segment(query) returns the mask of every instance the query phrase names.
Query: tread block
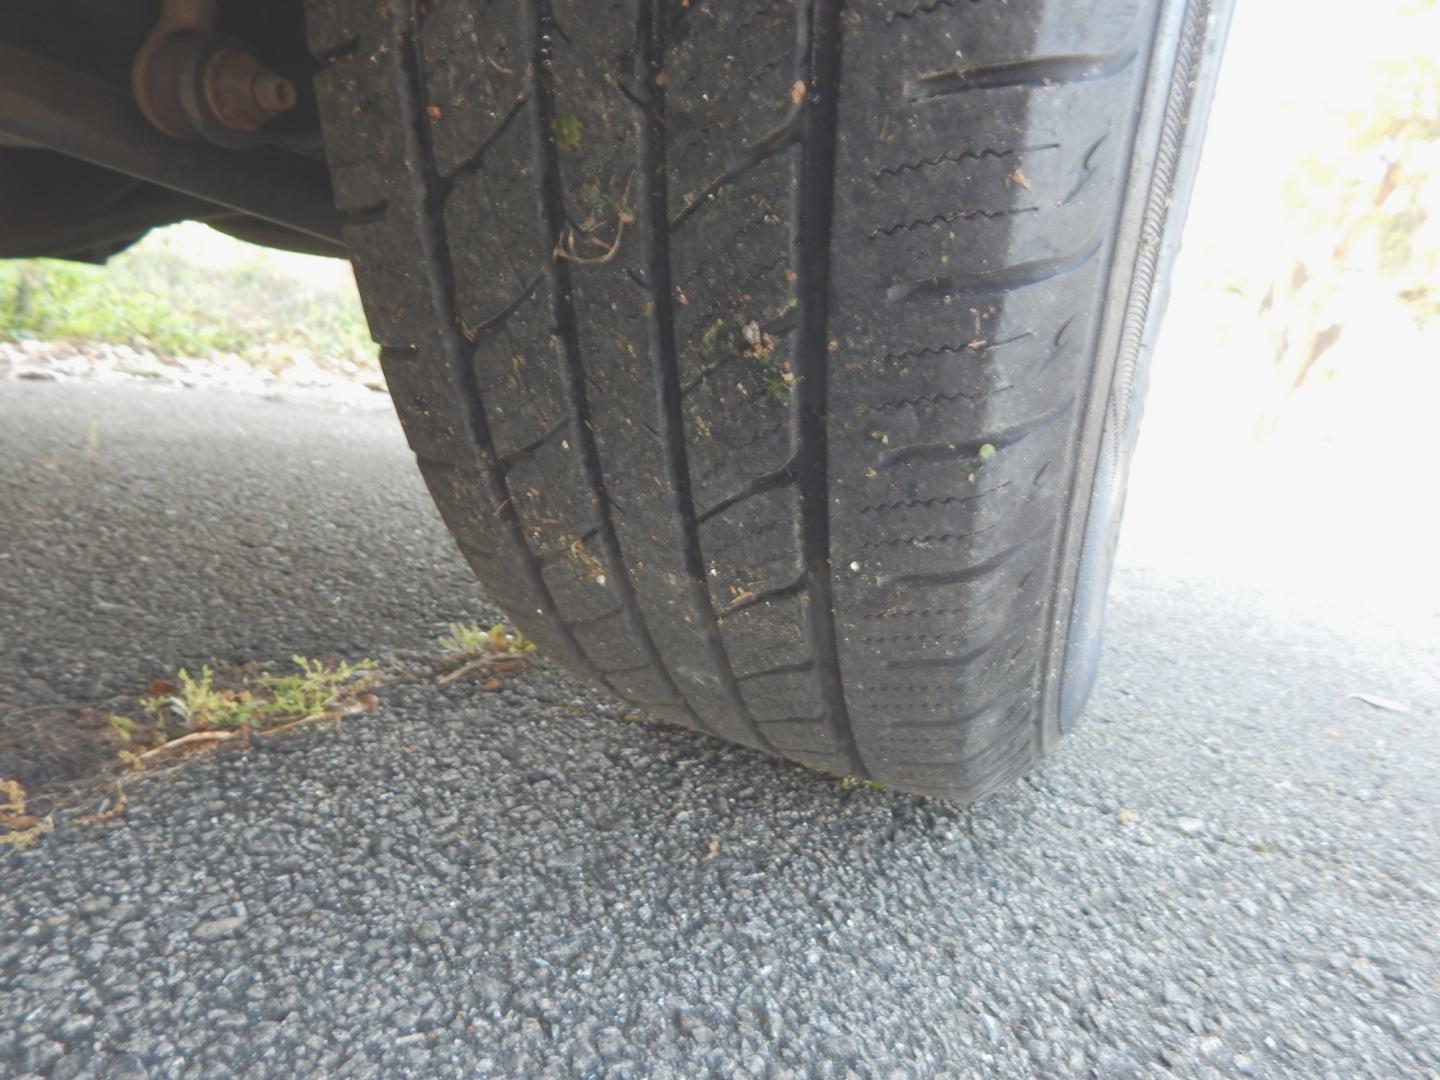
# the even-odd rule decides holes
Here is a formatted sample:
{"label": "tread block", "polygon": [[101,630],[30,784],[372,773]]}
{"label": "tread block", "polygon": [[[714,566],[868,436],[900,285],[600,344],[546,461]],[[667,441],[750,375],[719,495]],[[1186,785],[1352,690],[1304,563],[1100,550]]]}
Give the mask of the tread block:
{"label": "tread block", "polygon": [[797,540],[798,498],[793,490],[780,490],[757,495],[735,504],[722,513],[702,523],[700,529],[701,544],[706,556],[707,584],[712,601],[719,610],[725,610],[795,581],[803,571]]}
{"label": "tread block", "polygon": [[421,270],[410,261],[394,259],[395,245],[409,242],[416,229],[424,227],[424,203],[413,198],[398,196],[389,201],[384,216],[364,223],[345,226],[344,232],[372,336],[385,346],[434,348],[439,336],[434,325],[435,312],[430,284]]}
{"label": "tread block", "polygon": [[426,71],[428,109],[436,166],[446,176],[467,165],[479,165],[478,157],[503,127],[513,121],[517,103],[524,97],[527,59],[520,33],[520,4],[512,0],[486,2],[483,14],[464,4],[438,3],[421,23],[420,48]]}
{"label": "tread block", "polygon": [[[313,79],[319,102],[324,145],[338,208],[347,211],[365,211],[381,206],[404,190],[395,185],[396,172],[407,169],[403,129],[390,116],[402,77],[395,51],[382,36],[372,50],[367,46],[363,55],[334,61]],[[367,36],[366,42],[378,40]]]}

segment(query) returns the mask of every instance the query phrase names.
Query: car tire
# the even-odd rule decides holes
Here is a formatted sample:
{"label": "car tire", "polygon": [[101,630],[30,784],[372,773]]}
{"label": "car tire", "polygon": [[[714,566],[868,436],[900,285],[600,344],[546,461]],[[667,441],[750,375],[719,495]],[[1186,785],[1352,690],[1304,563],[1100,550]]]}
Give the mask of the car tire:
{"label": "car tire", "polygon": [[942,798],[972,801],[1036,764],[1078,717],[1095,673],[1103,603],[1149,344],[1213,79],[1223,19],[1208,0],[726,0],[444,0],[311,0],[308,18],[328,160],[364,302],[400,418],[440,512],[489,593],[523,631],[576,673],[662,718],[835,773]]}

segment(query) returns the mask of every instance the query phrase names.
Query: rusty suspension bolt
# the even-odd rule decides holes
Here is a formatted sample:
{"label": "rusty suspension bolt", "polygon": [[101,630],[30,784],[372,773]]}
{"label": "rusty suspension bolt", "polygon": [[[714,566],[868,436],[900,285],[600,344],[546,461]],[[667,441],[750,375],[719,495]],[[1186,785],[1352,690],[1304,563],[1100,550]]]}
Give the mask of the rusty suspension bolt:
{"label": "rusty suspension bolt", "polygon": [[221,49],[212,56],[205,68],[203,79],[205,99],[215,117],[227,127],[235,131],[250,132],[258,130],[271,120],[295,107],[299,98],[295,84],[289,79],[268,69],[256,57],[239,49]]}

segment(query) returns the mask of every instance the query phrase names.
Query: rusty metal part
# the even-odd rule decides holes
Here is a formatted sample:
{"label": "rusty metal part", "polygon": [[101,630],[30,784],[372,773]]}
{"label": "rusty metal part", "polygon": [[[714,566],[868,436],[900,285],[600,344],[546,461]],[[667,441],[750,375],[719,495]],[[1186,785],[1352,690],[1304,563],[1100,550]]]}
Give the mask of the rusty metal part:
{"label": "rusty metal part", "polygon": [[233,130],[247,132],[257,131],[272,119],[294,108],[298,101],[298,92],[293,82],[267,68],[248,52],[235,48],[222,48],[210,57],[202,74],[205,100],[213,114],[227,127]]}
{"label": "rusty metal part", "polygon": [[162,0],[161,12],[145,41],[136,54],[131,71],[132,93],[143,114],[160,131],[173,136],[187,136],[197,134],[179,99],[179,75],[184,56],[183,35],[213,30],[218,14],[218,0]]}
{"label": "rusty metal part", "polygon": [[102,81],[0,41],[0,135],[59,152],[340,245],[341,216],[335,209],[325,165],[262,147],[241,156],[197,140],[174,139],[162,133],[137,112],[128,94]]}
{"label": "rusty metal part", "polygon": [[160,16],[135,57],[131,75],[132,93],[143,114],[158,130],[175,137],[201,137],[232,149],[254,144],[253,136],[272,120],[295,108],[299,101],[299,90],[289,78],[266,67],[243,42],[215,33],[217,0],[163,0]]}
{"label": "rusty metal part", "polygon": [[186,31],[172,36],[170,44],[159,54],[163,59],[172,47],[181,53],[175,72],[180,105],[195,135],[227,148],[242,149],[258,145],[269,122],[296,105],[300,92],[291,81],[269,70],[250,54],[244,43],[224,35]]}

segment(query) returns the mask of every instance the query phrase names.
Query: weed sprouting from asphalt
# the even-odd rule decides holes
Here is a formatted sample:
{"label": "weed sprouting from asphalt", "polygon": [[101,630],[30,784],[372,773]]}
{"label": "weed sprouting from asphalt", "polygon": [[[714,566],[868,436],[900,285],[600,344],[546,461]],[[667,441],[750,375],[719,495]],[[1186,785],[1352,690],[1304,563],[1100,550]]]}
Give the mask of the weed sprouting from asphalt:
{"label": "weed sprouting from asphalt", "polygon": [[535,651],[535,645],[520,633],[504,624],[496,624],[486,631],[477,624],[449,623],[446,632],[437,639],[438,646],[454,658],[471,658],[510,653],[529,653]]}
{"label": "weed sprouting from asphalt", "polygon": [[873,790],[882,792],[886,789],[880,782],[872,780],[862,780],[858,778],[849,776],[838,776],[836,780],[838,788],[843,791]]}
{"label": "weed sprouting from asphalt", "polygon": [[[161,681],[152,686],[153,696],[141,699],[140,704],[149,722],[148,740],[160,745],[200,732],[256,730],[262,732],[324,716],[330,708],[369,689],[375,665],[369,661],[330,664],[302,656],[294,656],[297,671],[284,675],[246,673],[221,685],[209,665],[202,668],[198,677],[181,668],[173,682]],[[140,735],[141,722],[135,718],[112,714],[107,723],[121,742],[131,743]]]}

